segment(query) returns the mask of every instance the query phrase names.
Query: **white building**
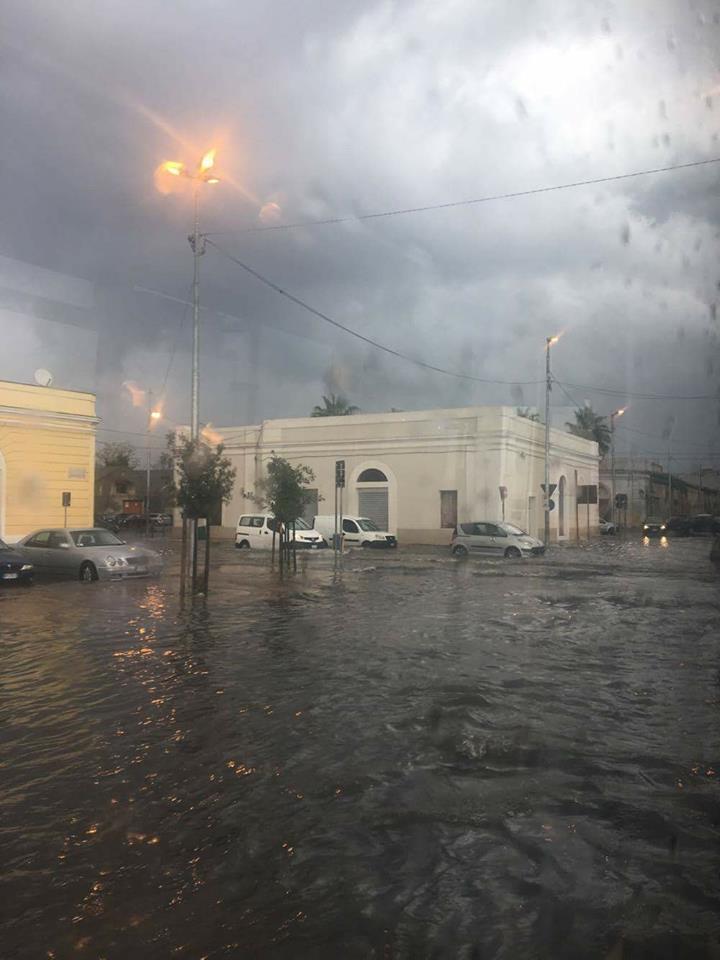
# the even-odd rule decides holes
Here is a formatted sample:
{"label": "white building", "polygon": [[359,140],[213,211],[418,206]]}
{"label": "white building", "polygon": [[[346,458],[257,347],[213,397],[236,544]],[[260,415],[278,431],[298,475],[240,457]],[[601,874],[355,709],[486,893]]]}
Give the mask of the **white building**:
{"label": "white building", "polygon": [[[223,508],[223,527],[234,528],[239,516],[257,509],[245,496],[263,476],[266,463],[274,455],[309,466],[315,474],[314,491],[317,497],[306,515],[334,512],[335,461],[342,458],[347,463],[343,513],[368,516],[406,543],[447,543],[457,522],[504,518],[542,537],[543,529],[544,425],[517,416],[515,407],[486,406],[454,409],[265,421],[259,426],[218,428],[237,473],[233,500]],[[557,484],[551,516],[551,540],[562,540],[597,533],[598,444],[555,429],[551,431],[550,481]],[[589,496],[583,497],[583,488],[590,488]]]}

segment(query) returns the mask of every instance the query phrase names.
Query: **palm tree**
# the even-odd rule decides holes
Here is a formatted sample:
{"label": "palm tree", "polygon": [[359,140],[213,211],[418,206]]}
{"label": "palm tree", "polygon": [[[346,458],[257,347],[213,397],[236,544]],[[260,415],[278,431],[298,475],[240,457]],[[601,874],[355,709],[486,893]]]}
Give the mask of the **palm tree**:
{"label": "palm tree", "polygon": [[527,407],[518,407],[516,411],[517,416],[521,418],[530,420],[534,422],[539,422],[540,418],[539,413],[526,406]]}
{"label": "palm tree", "polygon": [[600,455],[604,456],[610,448],[610,430],[607,424],[607,418],[596,414],[591,406],[584,406],[575,411],[575,423],[566,423],[570,433],[598,443]]}
{"label": "palm tree", "polygon": [[330,397],[323,395],[323,406],[317,405],[312,410],[311,417],[327,417],[346,416],[351,415],[359,411],[358,406],[350,405],[346,399],[341,395],[330,394]]}

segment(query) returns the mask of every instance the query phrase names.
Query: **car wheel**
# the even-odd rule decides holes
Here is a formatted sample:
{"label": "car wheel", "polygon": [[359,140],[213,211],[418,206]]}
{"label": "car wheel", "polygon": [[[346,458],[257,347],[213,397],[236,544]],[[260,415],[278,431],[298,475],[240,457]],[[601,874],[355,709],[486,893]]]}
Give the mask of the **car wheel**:
{"label": "car wheel", "polygon": [[463,545],[456,545],[452,550],[452,555],[455,557],[460,559],[468,557],[469,553],[468,549]]}
{"label": "car wheel", "polygon": [[370,548],[371,544],[370,541],[363,541],[362,544],[362,548],[365,549],[366,549]]}
{"label": "car wheel", "polygon": [[239,549],[249,549],[250,545],[248,541],[247,540],[243,540],[239,543],[236,542],[236,548]]}
{"label": "car wheel", "polygon": [[92,582],[98,580],[98,573],[93,563],[86,561],[81,566],[79,572],[79,580],[82,582]]}
{"label": "car wheel", "polygon": [[520,550],[517,547],[511,546],[506,549],[504,554],[505,558],[510,558],[514,559],[521,558],[522,555]]}

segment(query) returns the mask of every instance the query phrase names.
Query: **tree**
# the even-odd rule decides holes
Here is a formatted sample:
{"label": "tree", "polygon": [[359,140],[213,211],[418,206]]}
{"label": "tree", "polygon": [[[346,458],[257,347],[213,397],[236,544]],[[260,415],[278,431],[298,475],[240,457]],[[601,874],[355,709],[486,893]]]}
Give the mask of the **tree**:
{"label": "tree", "polygon": [[596,414],[590,405],[578,409],[574,412],[575,418],[575,423],[566,423],[570,433],[598,443],[600,455],[604,456],[610,448],[610,430],[607,424],[607,418]]}
{"label": "tree", "polygon": [[138,459],[135,449],[131,444],[122,442],[104,443],[96,454],[96,459],[99,465],[103,467],[124,467],[132,469],[136,468],[138,464]]}
{"label": "tree", "polygon": [[232,495],[236,472],[229,459],[223,454],[224,448],[222,444],[214,448],[203,440],[170,433],[167,439],[168,452],[162,456],[163,465],[172,469],[168,486],[168,493],[172,502],[181,509],[183,516],[183,561],[185,557],[186,526],[185,521],[190,518],[194,527],[192,566],[192,583],[195,590],[197,580],[197,519],[206,519],[205,567],[204,578],[205,591],[208,587],[211,520],[219,504],[228,503]]}
{"label": "tree", "polygon": [[294,466],[282,457],[274,456],[268,462],[266,476],[256,484],[255,493],[244,493],[245,497],[253,501],[262,509],[268,509],[282,525],[280,530],[273,534],[273,549],[275,541],[275,533],[280,532],[280,565],[283,565],[284,556],[288,554],[290,547],[289,530],[303,514],[306,506],[310,503],[314,495],[305,487],[316,479],[311,468],[301,464]]}
{"label": "tree", "polygon": [[526,406],[527,407],[518,407],[516,411],[517,416],[521,418],[527,419],[534,422],[539,422],[539,413]]}
{"label": "tree", "polygon": [[312,410],[311,417],[326,417],[345,416],[354,414],[358,412],[359,408],[348,403],[347,399],[340,395],[336,395],[331,393],[329,397],[322,395],[323,406],[317,405]]}

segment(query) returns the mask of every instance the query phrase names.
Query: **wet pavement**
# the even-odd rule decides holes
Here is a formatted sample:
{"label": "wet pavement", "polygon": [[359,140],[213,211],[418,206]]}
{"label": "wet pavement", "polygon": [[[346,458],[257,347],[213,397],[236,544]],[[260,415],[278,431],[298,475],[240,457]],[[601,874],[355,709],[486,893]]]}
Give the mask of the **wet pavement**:
{"label": "wet pavement", "polygon": [[709,542],[605,542],[556,550],[540,561],[456,562],[442,551],[348,556],[338,572],[329,554],[300,557],[299,573],[280,582],[261,557],[217,547],[210,596],[179,605],[173,555],[161,579],[99,584],[51,582],[0,591],[0,832],[3,866],[0,888],[0,957],[5,958],[335,958],[707,958],[720,956],[720,573],[708,563]]}

